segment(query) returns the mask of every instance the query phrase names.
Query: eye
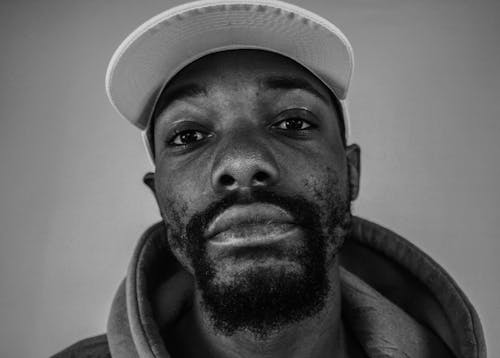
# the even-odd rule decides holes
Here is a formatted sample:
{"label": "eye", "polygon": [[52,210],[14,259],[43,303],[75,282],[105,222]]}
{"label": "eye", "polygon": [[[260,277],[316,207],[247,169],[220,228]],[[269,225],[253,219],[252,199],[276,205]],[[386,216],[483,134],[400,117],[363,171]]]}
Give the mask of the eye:
{"label": "eye", "polygon": [[184,130],[175,134],[168,144],[174,146],[184,146],[198,142],[208,137],[208,134],[197,130]]}
{"label": "eye", "polygon": [[305,135],[311,130],[318,127],[318,120],[315,114],[306,108],[292,108],[283,111],[277,116],[275,121],[272,127],[286,132],[290,134],[299,135]]}
{"label": "eye", "polygon": [[278,122],[278,123],[274,124],[274,127],[285,130],[296,130],[294,131],[304,130],[312,127],[312,124],[305,120],[301,118],[295,117],[291,118],[288,118]]}

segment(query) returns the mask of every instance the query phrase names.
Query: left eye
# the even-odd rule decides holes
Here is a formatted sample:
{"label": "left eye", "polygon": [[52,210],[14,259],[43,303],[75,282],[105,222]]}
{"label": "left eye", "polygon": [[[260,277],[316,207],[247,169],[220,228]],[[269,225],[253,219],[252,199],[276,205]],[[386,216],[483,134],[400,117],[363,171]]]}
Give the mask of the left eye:
{"label": "left eye", "polygon": [[274,127],[281,129],[288,130],[304,130],[309,128],[313,126],[307,121],[303,119],[299,118],[287,118],[275,124]]}

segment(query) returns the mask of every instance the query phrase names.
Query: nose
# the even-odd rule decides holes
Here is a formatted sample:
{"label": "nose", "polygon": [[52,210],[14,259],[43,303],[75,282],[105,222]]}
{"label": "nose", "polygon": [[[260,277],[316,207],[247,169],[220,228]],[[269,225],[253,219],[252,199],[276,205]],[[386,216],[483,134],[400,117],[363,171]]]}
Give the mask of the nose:
{"label": "nose", "polygon": [[230,191],[238,189],[260,186],[272,186],[279,180],[279,171],[273,156],[263,140],[259,140],[248,133],[243,133],[243,135],[233,135],[223,143],[221,143],[220,148],[216,155],[212,171],[212,184],[214,191],[219,192]]}

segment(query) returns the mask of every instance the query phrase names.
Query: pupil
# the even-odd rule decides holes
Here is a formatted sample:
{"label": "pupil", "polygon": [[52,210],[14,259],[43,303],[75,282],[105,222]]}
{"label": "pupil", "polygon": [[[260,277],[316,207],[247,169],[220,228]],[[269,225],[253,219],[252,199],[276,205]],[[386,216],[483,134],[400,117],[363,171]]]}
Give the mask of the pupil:
{"label": "pupil", "polygon": [[196,136],[194,132],[192,130],[181,135],[181,141],[185,142],[189,142],[194,141],[196,140]]}
{"label": "pupil", "polygon": [[295,129],[300,129],[301,127],[301,120],[297,119],[288,119],[286,123],[288,128]]}

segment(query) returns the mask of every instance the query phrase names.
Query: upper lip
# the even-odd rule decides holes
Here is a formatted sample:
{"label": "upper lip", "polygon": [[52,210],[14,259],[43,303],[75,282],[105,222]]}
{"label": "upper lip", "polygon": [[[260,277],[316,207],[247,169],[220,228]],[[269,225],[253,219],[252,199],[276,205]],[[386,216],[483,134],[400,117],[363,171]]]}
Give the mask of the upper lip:
{"label": "upper lip", "polygon": [[293,224],[294,220],[291,214],[283,208],[272,204],[260,203],[254,203],[256,204],[240,205],[235,205],[227,209],[217,216],[215,218],[209,225],[205,233],[206,238],[210,238],[233,227],[246,224],[250,225],[255,224],[279,224],[288,223]]}

